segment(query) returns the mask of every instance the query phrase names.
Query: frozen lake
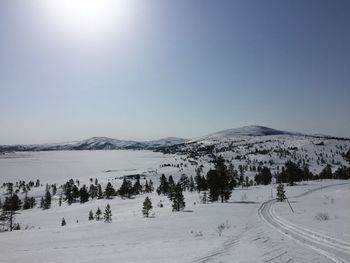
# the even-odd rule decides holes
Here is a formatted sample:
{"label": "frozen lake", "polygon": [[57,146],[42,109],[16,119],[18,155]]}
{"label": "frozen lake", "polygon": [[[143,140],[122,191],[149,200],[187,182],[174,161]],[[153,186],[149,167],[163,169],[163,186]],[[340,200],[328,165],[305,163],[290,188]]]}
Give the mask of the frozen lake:
{"label": "frozen lake", "polygon": [[14,182],[20,180],[26,181],[39,179],[44,183],[56,183],[63,182],[71,178],[76,179],[98,178],[107,179],[123,175],[139,173],[155,170],[163,163],[174,158],[174,156],[148,151],[120,150],[112,150],[104,151],[62,151],[40,152],[25,152],[0,155],[0,183],[7,182]]}

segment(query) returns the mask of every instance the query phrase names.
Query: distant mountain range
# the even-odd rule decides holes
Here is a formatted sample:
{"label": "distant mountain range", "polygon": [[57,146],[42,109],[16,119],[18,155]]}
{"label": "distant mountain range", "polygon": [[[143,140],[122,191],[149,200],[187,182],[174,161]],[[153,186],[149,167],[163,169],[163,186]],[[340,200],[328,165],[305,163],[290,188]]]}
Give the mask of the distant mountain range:
{"label": "distant mountain range", "polygon": [[157,149],[162,147],[166,147],[184,143],[188,141],[187,139],[173,137],[169,137],[157,140],[138,142],[140,141],[119,140],[106,137],[92,137],[92,138],[80,141],[69,142],[61,143],[45,144],[23,145],[0,145],[0,152],[27,151],[48,151],[71,150],[119,150],[124,149],[147,150],[145,149],[152,150]]}
{"label": "distant mountain range", "polygon": [[196,139],[190,140],[182,138],[173,137],[169,137],[157,140],[149,141],[118,140],[106,137],[93,137],[89,139],[78,141],[62,143],[25,145],[0,145],[0,152],[25,151],[47,151],[70,150],[117,150],[124,149],[147,150],[155,150],[189,143],[208,142],[218,142],[239,140],[240,138],[255,137],[279,135],[294,136],[305,136],[335,139],[343,139],[324,135],[307,135],[299,133],[278,130],[267,127],[254,125],[250,126],[246,126],[239,128],[230,129],[216,132]]}

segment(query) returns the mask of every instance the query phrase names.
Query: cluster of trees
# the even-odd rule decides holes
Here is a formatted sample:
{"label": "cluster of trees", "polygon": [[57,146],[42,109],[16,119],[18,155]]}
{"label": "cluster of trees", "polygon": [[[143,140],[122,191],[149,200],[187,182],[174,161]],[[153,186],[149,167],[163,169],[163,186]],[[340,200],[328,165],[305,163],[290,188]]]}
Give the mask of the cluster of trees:
{"label": "cluster of trees", "polygon": [[100,208],[98,207],[95,213],[95,215],[92,210],[89,211],[88,220],[91,221],[95,219],[95,220],[99,221],[103,219],[104,219],[104,222],[108,223],[112,222],[112,212],[109,204],[108,203],[106,207],[102,219],[102,212]]}
{"label": "cluster of trees", "polygon": [[157,191],[158,195],[162,194],[168,196],[169,200],[173,202],[172,207],[173,207],[173,211],[180,211],[184,209],[185,207],[185,203],[183,193],[184,190],[189,189],[193,189],[192,192],[194,189],[194,182],[192,177],[191,176],[192,180],[187,178],[187,176],[183,174],[180,179],[177,183],[175,183],[172,176],[170,175],[168,179],[163,173],[160,178],[160,182],[159,186],[156,191]]}
{"label": "cluster of trees", "polygon": [[84,203],[88,201],[90,197],[92,199],[96,198],[100,199],[104,198],[109,199],[113,197],[118,195],[122,197],[126,197],[129,198],[135,195],[143,193],[150,193],[154,191],[153,183],[152,180],[146,180],[145,184],[141,186],[140,180],[140,176],[138,176],[134,184],[133,184],[131,180],[124,178],[121,186],[117,191],[109,181],[103,191],[101,184],[100,185],[96,179],[95,184],[91,184],[88,189],[84,184],[80,189],[72,179],[67,182],[63,185],[63,192],[65,199],[69,205],[75,202],[80,201],[80,203]]}
{"label": "cluster of trees", "polygon": [[[29,192],[33,187],[39,187],[41,186],[39,178],[38,180],[37,178],[36,182],[32,181],[30,181],[27,183],[24,181],[20,180],[16,182],[13,184],[12,182],[4,183],[2,184],[1,188],[5,188],[6,187],[7,189],[11,188],[13,192],[17,194],[22,190],[23,193]],[[14,190],[12,189],[16,188],[16,190]]]}
{"label": "cluster of trees", "polygon": [[307,166],[305,166],[302,168],[297,164],[291,161],[287,161],[280,174],[278,174],[277,179],[278,182],[287,183],[292,186],[296,182],[304,181],[308,180],[329,179],[350,179],[350,167],[341,166],[334,172],[332,172],[332,166],[329,164],[325,166],[321,172],[317,176],[310,172]]}
{"label": "cluster of trees", "polygon": [[237,173],[233,170],[233,165],[228,169],[225,163],[225,160],[220,156],[215,160],[214,165],[214,169],[209,170],[206,177],[207,186],[209,191],[209,200],[213,202],[221,200],[221,202],[227,202],[230,197],[231,197],[232,191],[237,184],[236,177]]}
{"label": "cluster of trees", "polygon": [[20,229],[20,225],[17,223],[15,223],[15,215],[19,213],[17,211],[21,209],[22,205],[22,201],[20,199],[16,194],[11,191],[12,188],[10,188],[10,191],[6,197],[4,203],[2,204],[1,202],[0,207],[2,210],[0,216],[0,224],[2,227],[2,231],[9,231],[16,230]]}
{"label": "cluster of trees", "polygon": [[261,184],[266,185],[270,184],[272,179],[272,175],[270,169],[267,167],[262,167],[264,168],[260,169],[259,173],[256,174],[254,178],[255,182],[259,185]]}

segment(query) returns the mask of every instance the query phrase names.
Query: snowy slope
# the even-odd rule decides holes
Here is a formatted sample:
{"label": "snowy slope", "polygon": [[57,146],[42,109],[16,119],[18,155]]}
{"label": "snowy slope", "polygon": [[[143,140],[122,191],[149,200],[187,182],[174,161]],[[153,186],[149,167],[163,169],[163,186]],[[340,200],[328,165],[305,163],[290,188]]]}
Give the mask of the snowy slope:
{"label": "snowy slope", "polygon": [[268,127],[253,125],[251,126],[245,126],[240,128],[236,128],[225,130],[210,134],[194,141],[209,140],[236,139],[237,137],[248,136],[258,136],[279,135],[295,135],[298,133],[294,133],[285,131],[277,130]]}

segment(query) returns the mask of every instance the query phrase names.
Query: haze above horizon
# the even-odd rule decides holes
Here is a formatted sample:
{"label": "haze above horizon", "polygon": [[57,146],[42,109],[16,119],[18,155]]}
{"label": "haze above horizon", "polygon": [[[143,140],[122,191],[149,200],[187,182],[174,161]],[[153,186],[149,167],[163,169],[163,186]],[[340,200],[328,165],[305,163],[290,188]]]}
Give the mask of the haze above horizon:
{"label": "haze above horizon", "polygon": [[350,137],[349,113],[350,83],[350,1],[277,1],[189,1],[185,0],[169,1],[152,0],[147,2],[140,0],[43,0],[27,1],[13,0],[0,2],[0,144],[19,144],[72,141],[96,136],[143,141],[168,137],[196,138],[217,131],[254,124],[270,127],[281,130],[311,134],[323,134],[341,137]]}

